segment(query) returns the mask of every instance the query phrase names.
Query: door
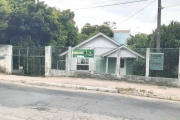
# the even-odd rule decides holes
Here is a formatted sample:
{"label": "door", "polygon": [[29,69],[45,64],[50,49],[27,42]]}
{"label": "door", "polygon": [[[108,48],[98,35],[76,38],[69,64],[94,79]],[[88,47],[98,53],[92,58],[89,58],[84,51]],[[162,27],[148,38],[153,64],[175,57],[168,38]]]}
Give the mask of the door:
{"label": "door", "polygon": [[125,58],[121,58],[120,61],[120,75],[126,75],[126,59]]}

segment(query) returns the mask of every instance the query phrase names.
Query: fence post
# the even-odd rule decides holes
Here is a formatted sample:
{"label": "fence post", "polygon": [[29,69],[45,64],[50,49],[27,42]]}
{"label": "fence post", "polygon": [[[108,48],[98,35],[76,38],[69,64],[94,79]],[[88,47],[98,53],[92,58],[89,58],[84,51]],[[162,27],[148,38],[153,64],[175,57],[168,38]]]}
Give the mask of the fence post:
{"label": "fence post", "polygon": [[178,73],[178,80],[180,83],[180,47],[179,49],[179,60]]}
{"label": "fence post", "polygon": [[71,66],[72,56],[72,47],[70,45],[68,48],[68,59],[67,68],[68,66],[67,71],[69,71],[71,70]]}
{"label": "fence post", "polygon": [[9,74],[12,74],[13,68],[13,49],[12,45],[1,45],[0,43],[0,68],[1,72]]}
{"label": "fence post", "polygon": [[45,49],[45,75],[46,77],[50,76],[49,70],[51,69],[51,65],[52,55],[52,50],[51,46],[46,46]]}
{"label": "fence post", "polygon": [[145,76],[148,77],[149,77],[149,68],[150,56],[150,48],[147,48],[146,51],[146,72]]}

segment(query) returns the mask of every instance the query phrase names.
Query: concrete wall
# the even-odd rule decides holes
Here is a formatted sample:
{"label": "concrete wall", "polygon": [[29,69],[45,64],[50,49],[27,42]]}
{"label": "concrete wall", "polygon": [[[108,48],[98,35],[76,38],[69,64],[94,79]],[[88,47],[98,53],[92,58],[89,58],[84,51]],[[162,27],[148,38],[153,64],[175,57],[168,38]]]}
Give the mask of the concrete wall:
{"label": "concrete wall", "polygon": [[52,50],[51,46],[46,46],[45,49],[45,76],[48,76],[46,77],[50,76],[49,73],[49,71],[51,68],[52,54]]}
{"label": "concrete wall", "polygon": [[52,77],[74,77],[87,78],[91,78],[107,80],[113,80],[124,81],[140,83],[154,84],[155,85],[167,86],[180,87],[180,81],[179,83],[178,79],[168,78],[150,77],[138,76],[130,75],[120,76],[116,77],[118,76],[111,74],[91,74],[91,72],[85,71],[70,71],[56,70],[50,69],[49,72],[49,76]]}
{"label": "concrete wall", "polygon": [[7,74],[11,74],[12,72],[12,46],[10,45],[0,45],[0,72],[7,73]]}

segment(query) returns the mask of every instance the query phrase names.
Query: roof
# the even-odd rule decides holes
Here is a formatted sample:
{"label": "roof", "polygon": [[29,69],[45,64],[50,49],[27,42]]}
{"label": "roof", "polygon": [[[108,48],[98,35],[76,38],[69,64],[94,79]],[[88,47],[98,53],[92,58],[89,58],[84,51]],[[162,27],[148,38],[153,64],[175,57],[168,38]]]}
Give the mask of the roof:
{"label": "roof", "polygon": [[111,30],[115,33],[130,33],[130,30]]}
{"label": "roof", "polygon": [[[72,48],[73,49],[77,48],[87,43],[95,38],[99,36],[103,36],[104,37],[108,40],[119,46],[121,45],[121,44],[109,37],[102,33],[100,33],[84,41],[77,45]],[[62,53],[59,55],[62,56],[68,53],[68,51],[66,51]]]}
{"label": "roof", "polygon": [[119,49],[124,48],[129,51],[138,56],[144,59],[145,57],[138,53],[130,49],[123,45],[121,45],[121,46],[115,49],[109,51],[101,55],[103,57],[104,57],[118,50]]}

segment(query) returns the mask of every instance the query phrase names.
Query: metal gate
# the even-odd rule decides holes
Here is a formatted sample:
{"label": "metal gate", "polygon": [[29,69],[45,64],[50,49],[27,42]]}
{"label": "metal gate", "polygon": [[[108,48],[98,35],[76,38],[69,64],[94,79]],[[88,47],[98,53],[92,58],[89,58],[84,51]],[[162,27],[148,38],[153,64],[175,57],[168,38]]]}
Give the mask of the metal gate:
{"label": "metal gate", "polygon": [[45,72],[45,47],[35,47],[31,48],[15,47],[13,45],[13,74],[23,75],[32,76],[44,76]]}

